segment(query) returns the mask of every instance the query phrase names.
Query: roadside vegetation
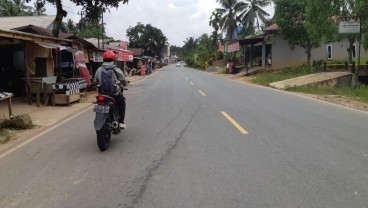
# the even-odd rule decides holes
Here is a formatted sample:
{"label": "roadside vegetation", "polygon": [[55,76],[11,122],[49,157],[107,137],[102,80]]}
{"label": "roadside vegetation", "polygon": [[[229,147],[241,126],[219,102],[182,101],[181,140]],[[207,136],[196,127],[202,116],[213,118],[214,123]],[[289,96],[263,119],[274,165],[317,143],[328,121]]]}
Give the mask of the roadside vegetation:
{"label": "roadside vegetation", "polygon": [[29,115],[25,114],[21,114],[23,115],[15,116],[11,116],[11,118],[9,119],[5,119],[0,121],[0,144],[3,144],[11,140],[12,138],[12,131],[15,130],[29,129],[34,127],[34,124],[33,126],[32,121]]}
{"label": "roadside vegetation", "polygon": [[289,79],[314,73],[320,72],[322,70],[318,67],[310,66],[302,65],[304,66],[292,67],[284,68],[273,71],[267,71],[259,72],[261,73],[255,75],[255,77],[252,81],[253,83],[263,85],[268,87],[270,83]]}
{"label": "roadside vegetation", "polygon": [[5,129],[0,127],[0,144],[3,144],[11,140],[11,138],[12,138],[8,129]]}
{"label": "roadside vegetation", "polygon": [[350,98],[368,103],[368,86],[366,85],[361,84],[354,88],[348,87],[328,88],[324,87],[308,86],[301,86],[288,88],[285,90],[290,91],[299,92],[311,94],[324,95],[332,95],[345,96]]}
{"label": "roadside vegetation", "polygon": [[[355,87],[340,87],[334,88],[311,86],[302,86],[292,87],[285,89],[288,91],[298,92],[310,94],[323,95],[331,95],[344,96],[356,100],[368,103],[368,86],[364,84],[360,83]],[[298,67],[292,67],[279,69],[275,71],[264,71],[254,75],[253,83],[265,86],[269,86],[270,83],[289,79],[310,74],[319,72],[324,71],[320,67],[303,65]]]}

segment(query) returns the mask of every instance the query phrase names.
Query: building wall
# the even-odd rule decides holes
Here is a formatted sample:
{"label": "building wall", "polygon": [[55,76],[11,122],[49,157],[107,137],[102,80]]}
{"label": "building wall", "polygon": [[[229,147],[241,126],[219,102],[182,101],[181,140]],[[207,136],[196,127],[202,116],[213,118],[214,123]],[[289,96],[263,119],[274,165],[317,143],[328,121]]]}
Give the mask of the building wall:
{"label": "building wall", "polygon": [[[283,39],[281,35],[275,35],[274,40],[272,47],[272,67],[277,68],[291,66],[300,65],[306,62],[307,56],[304,49],[300,47],[295,47],[293,51],[289,45],[288,41]],[[311,55],[311,61],[315,60],[328,59],[327,48],[328,45],[332,45],[332,59],[339,60],[347,60],[348,56],[347,50],[348,44],[347,40],[342,42],[337,42],[329,44],[322,44],[319,48],[312,49]],[[368,57],[368,54],[362,47],[361,52],[361,57]],[[358,43],[356,43],[356,57],[358,57],[358,51],[359,47]]]}
{"label": "building wall", "polygon": [[51,49],[45,48],[31,42],[27,42],[25,50],[26,48],[27,61],[26,66],[27,64],[27,70],[29,70],[30,75],[35,75],[36,73],[36,68],[35,59],[38,58],[46,58],[47,70],[47,76],[54,76],[54,72],[53,59]]}

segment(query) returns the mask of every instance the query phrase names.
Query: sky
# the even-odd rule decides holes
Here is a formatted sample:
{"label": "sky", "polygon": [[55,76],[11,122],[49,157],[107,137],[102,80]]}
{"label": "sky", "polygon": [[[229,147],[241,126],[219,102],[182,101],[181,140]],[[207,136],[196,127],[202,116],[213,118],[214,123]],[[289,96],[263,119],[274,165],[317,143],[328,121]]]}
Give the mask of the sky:
{"label": "sky", "polygon": [[[134,27],[139,21],[143,24],[149,24],[161,30],[168,39],[169,45],[183,46],[185,38],[192,37],[197,38],[205,33],[210,34],[213,30],[213,28],[209,26],[210,17],[215,8],[221,8],[215,0],[129,0],[128,4],[122,4],[117,8],[111,8],[110,11],[104,14],[104,22],[106,22],[106,34],[118,40],[129,40],[126,36],[126,30],[130,27]],[[68,12],[68,16],[62,21],[66,22],[67,19],[71,19],[75,22],[80,21],[80,15],[78,15],[82,8],[77,6],[68,0],[63,0],[64,9]],[[46,14],[51,15],[56,15],[56,8],[50,4],[46,4]],[[273,6],[265,9],[273,15]]]}

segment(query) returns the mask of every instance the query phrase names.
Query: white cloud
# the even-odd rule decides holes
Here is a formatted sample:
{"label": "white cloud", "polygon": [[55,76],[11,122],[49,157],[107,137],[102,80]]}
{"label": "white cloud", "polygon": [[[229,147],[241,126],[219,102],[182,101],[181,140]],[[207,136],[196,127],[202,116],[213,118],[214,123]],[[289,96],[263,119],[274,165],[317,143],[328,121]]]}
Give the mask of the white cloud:
{"label": "white cloud", "polygon": [[169,8],[174,9],[178,8],[172,3],[170,3],[169,6]]}

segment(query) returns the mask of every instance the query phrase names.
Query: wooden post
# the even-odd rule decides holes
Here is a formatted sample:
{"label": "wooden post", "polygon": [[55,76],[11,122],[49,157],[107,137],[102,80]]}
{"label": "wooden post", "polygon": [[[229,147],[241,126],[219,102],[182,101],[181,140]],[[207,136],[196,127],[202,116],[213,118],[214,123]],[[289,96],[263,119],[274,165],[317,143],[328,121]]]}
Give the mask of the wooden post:
{"label": "wooden post", "polygon": [[29,72],[27,65],[28,59],[27,60],[26,46],[25,41],[23,41],[24,57],[25,65],[26,79],[25,83],[26,91],[28,92],[27,94],[27,98],[29,105],[32,105],[31,95],[30,91],[30,87]]}
{"label": "wooden post", "polygon": [[12,114],[13,116],[12,109],[12,104],[11,97],[9,97],[8,100],[8,104],[9,114],[9,118],[11,118]]}

